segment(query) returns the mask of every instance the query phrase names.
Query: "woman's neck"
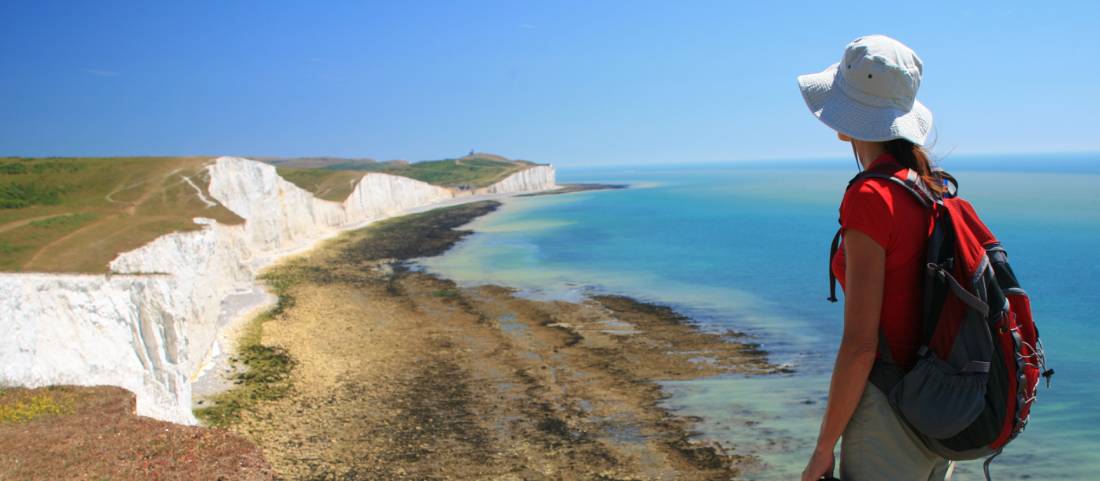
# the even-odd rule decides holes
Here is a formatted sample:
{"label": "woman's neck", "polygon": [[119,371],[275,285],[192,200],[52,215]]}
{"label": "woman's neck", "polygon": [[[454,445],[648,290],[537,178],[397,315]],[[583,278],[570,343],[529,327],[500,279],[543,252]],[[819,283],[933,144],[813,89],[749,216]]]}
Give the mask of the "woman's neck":
{"label": "woman's neck", "polygon": [[872,142],[856,140],[851,140],[858,159],[862,165],[864,169],[869,168],[872,162],[887,151],[883,142]]}

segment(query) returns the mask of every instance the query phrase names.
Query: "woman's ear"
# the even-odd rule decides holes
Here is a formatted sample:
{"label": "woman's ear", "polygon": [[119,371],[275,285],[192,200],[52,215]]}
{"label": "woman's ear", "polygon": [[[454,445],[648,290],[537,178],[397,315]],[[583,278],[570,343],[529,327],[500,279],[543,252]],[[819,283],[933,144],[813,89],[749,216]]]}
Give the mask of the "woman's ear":
{"label": "woman's ear", "polygon": [[851,137],[839,132],[837,132],[837,136],[840,141],[849,142],[853,140]]}

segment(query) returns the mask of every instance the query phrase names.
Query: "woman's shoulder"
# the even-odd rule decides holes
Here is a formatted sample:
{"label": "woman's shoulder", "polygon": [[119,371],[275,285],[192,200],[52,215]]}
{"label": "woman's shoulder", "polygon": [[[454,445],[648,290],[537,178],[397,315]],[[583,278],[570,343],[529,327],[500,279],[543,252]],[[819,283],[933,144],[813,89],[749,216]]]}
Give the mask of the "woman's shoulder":
{"label": "woman's shoulder", "polygon": [[899,208],[899,199],[911,195],[900,186],[888,179],[865,177],[854,182],[846,191],[840,207],[840,222],[844,229],[856,229],[869,236],[885,249],[889,250],[896,235],[896,227],[907,222],[897,217],[907,215],[905,208]]}
{"label": "woman's shoulder", "polygon": [[887,179],[867,177],[854,181],[847,189],[842,200],[842,211],[847,208],[875,208],[887,206],[893,202],[895,196],[891,189],[901,187],[893,185],[894,183]]}
{"label": "woman's shoulder", "polygon": [[846,191],[842,201],[842,210],[847,203],[849,207],[862,208],[885,208],[890,214],[894,214],[897,207],[906,210],[907,202],[911,202],[914,207],[921,207],[912,198],[912,194],[896,182],[887,179],[876,177],[864,177],[853,182]]}

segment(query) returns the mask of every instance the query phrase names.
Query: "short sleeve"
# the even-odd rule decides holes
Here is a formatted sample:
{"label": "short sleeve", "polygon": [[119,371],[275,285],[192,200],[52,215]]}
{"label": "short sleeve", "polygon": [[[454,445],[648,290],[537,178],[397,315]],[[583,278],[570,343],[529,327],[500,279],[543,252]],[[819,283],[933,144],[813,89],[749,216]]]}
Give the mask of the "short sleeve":
{"label": "short sleeve", "polygon": [[855,229],[869,236],[886,251],[891,244],[891,240],[894,229],[894,217],[887,198],[889,194],[884,186],[872,179],[868,179],[854,186],[847,191],[841,204],[840,217],[841,226],[845,229]]}

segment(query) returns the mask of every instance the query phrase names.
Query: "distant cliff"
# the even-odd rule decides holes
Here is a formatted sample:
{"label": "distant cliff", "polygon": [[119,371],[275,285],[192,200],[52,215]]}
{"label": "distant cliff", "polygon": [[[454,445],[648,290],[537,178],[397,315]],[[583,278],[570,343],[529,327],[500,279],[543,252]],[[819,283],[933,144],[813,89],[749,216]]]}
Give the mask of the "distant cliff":
{"label": "distant cliff", "polygon": [[0,384],[36,387],[49,384],[114,385],[136,392],[138,414],[193,425],[190,381],[217,347],[216,341],[224,320],[225,299],[257,289],[256,273],[281,255],[305,248],[340,231],[408,212],[483,196],[534,192],[556,188],[553,166],[536,165],[512,174],[493,185],[472,191],[448,189],[405,177],[379,173],[366,173],[343,203],[325,201],[281,178],[273,166],[242,158],[220,157],[209,168],[209,192],[215,200],[246,221],[240,225],[222,225],[208,219],[195,218],[206,227],[200,231],[166,234],[139,248],[119,255],[110,265],[111,275],[0,273],[0,330],[5,338],[0,343]]}

